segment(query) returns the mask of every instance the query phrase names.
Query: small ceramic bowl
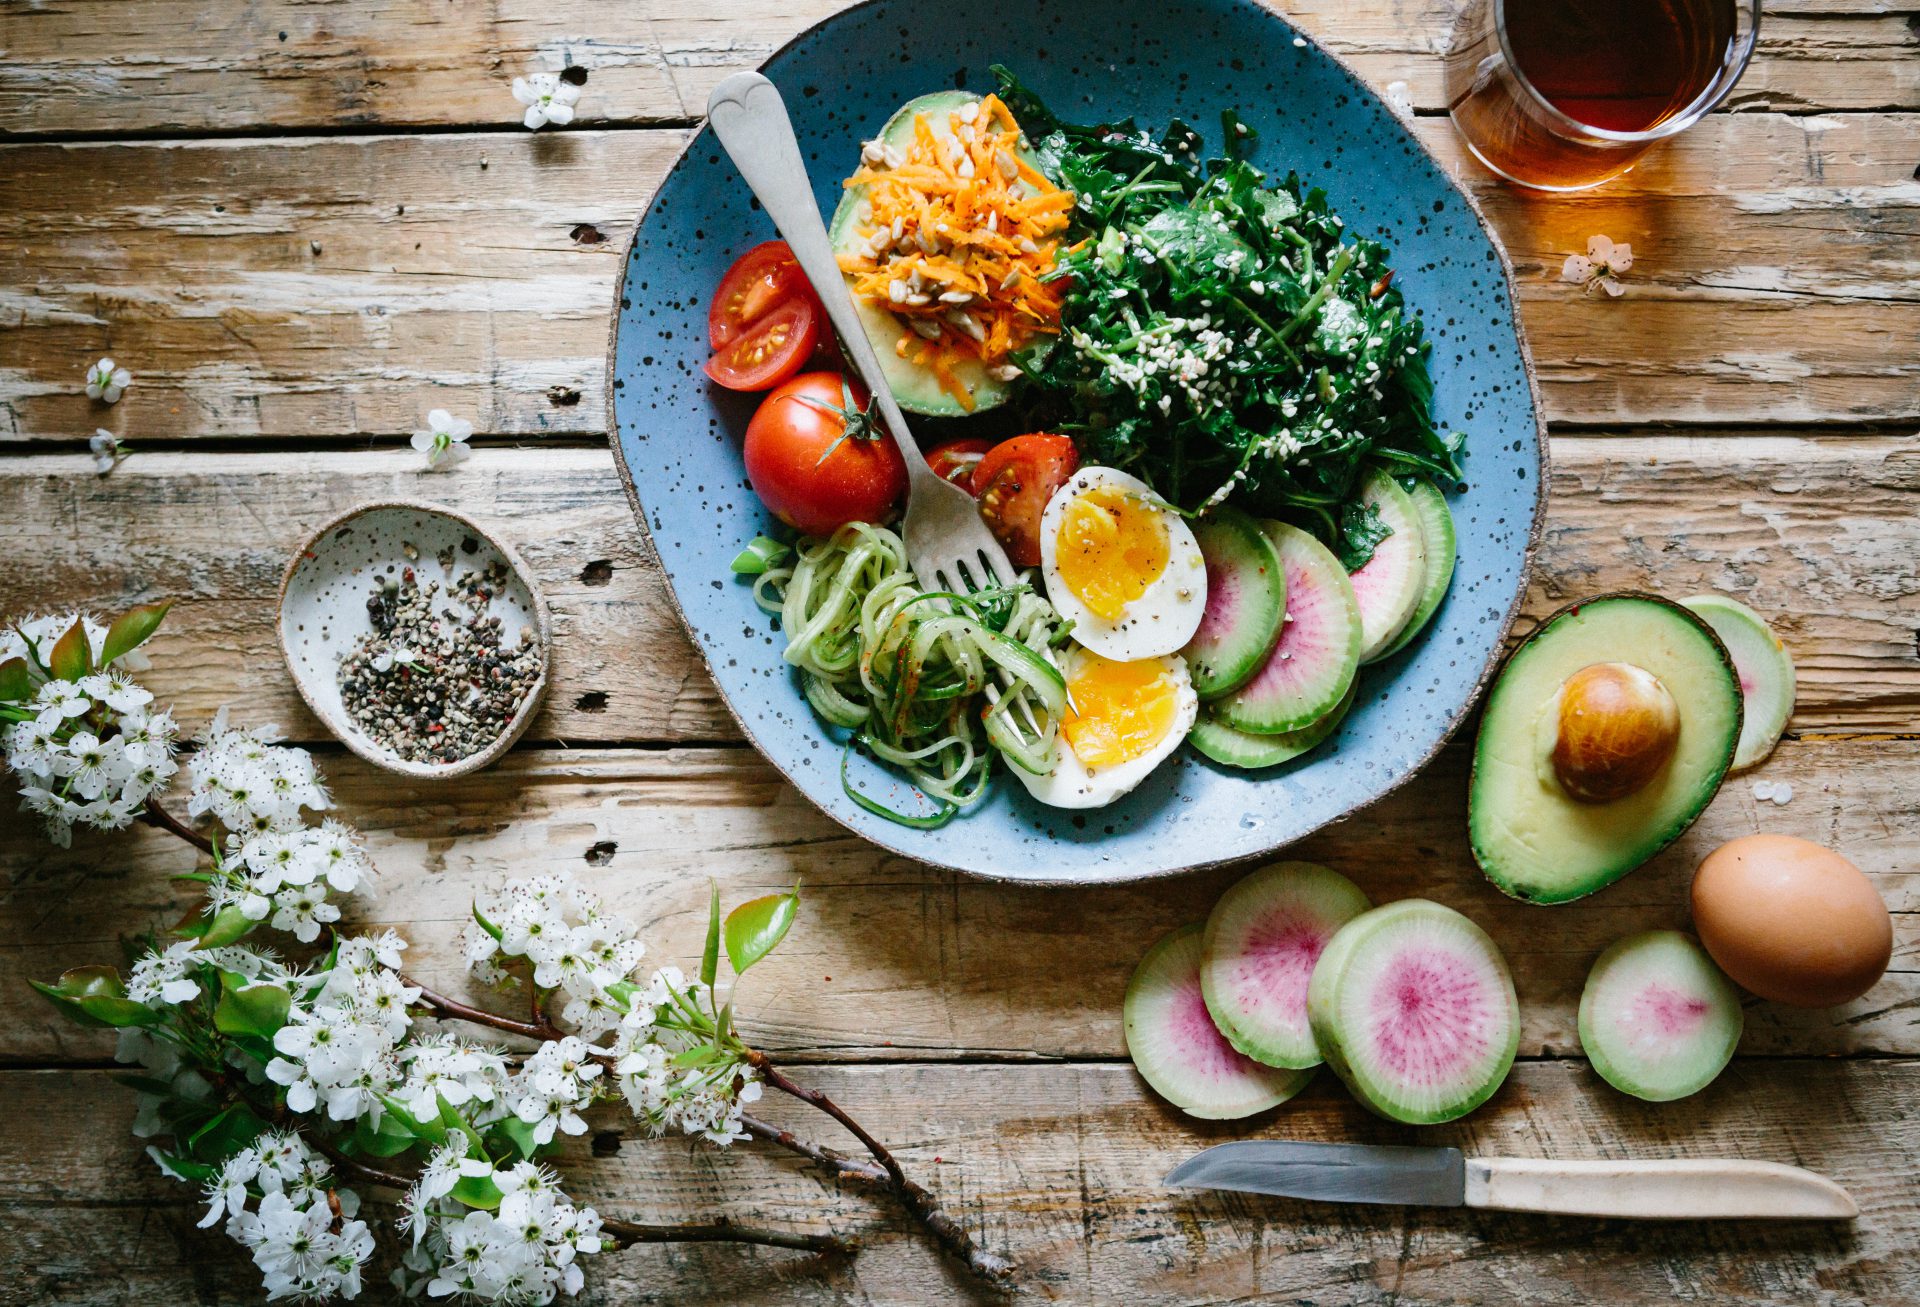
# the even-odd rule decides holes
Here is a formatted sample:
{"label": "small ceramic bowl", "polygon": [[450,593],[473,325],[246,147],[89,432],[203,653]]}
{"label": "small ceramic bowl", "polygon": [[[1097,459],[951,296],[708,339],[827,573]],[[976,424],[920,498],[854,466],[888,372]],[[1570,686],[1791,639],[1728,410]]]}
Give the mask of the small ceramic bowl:
{"label": "small ceramic bowl", "polygon": [[[524,733],[548,688],[551,657],[549,613],[524,563],[513,549],[466,516],[440,506],[406,501],[383,501],[360,506],[322,526],[289,562],[280,586],[278,631],[283,654],[302,698],[327,728],[356,754],[385,769],[413,777],[442,779],[465,775],[495,762]],[[443,595],[455,575],[503,560],[511,578],[493,598],[490,611],[502,617],[502,644],[514,646],[523,630],[531,630],[539,664],[538,677],[502,734],[484,749],[452,763],[424,763],[405,759],[358,728],[344,707],[338,677],[339,661],[372,628],[366,602],[374,579],[412,567],[422,584],[438,579]],[[455,560],[453,573],[441,565],[438,557],[451,549]]]}

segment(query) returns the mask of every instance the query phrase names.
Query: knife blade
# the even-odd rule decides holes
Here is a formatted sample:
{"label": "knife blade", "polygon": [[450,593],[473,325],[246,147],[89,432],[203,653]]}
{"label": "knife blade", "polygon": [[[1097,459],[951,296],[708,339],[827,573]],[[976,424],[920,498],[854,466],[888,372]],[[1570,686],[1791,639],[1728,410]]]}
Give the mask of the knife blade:
{"label": "knife blade", "polygon": [[1854,1219],[1859,1209],[1843,1187],[1808,1170],[1776,1163],[1727,1159],[1680,1159],[1605,1161],[1466,1157],[1451,1147],[1386,1146],[1280,1140],[1242,1140],[1209,1148],[1175,1167],[1164,1180],[1171,1187],[1219,1189],[1322,1201],[1440,1206],[1641,1219]]}

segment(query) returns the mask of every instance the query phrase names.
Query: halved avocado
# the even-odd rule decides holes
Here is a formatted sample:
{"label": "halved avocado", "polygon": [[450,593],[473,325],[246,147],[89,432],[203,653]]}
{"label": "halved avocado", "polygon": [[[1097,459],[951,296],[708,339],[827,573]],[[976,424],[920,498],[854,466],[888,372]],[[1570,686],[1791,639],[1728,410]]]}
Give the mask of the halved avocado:
{"label": "halved avocado", "polygon": [[[1741,730],[1743,708],[1738,678],[1727,650],[1706,624],[1682,606],[1652,594],[1622,591],[1575,603],[1550,616],[1506,661],[1489,692],[1476,744],[1469,797],[1469,831],[1475,857],[1493,883],[1512,897],[1539,903],[1561,903],[1594,892],[1633,870],[1676,839],[1710,802],[1729,768]],[[1571,676],[1598,664],[1624,664],[1653,674],[1678,710],[1678,730],[1666,760],[1633,792],[1603,802],[1579,801],[1565,788],[1553,757],[1560,732],[1561,690]]]}
{"label": "halved avocado", "polygon": [[[972,411],[966,408],[943,387],[931,369],[897,355],[898,340],[913,333],[904,320],[884,308],[855,295],[855,304],[896,400],[903,410],[933,416],[962,416],[1001,405],[1011,394],[1011,384],[994,378],[977,359],[957,359],[950,370],[975,400]],[[937,92],[908,101],[886,123],[877,139],[905,153],[913,142],[915,114],[926,113],[935,136],[943,140],[951,139],[949,114],[966,103],[979,101],[979,95],[957,90]],[[836,255],[852,253],[861,230],[871,230],[866,207],[866,187],[846,188],[829,224],[829,236]],[[1025,161],[1038,167],[1035,157],[1023,151]]]}

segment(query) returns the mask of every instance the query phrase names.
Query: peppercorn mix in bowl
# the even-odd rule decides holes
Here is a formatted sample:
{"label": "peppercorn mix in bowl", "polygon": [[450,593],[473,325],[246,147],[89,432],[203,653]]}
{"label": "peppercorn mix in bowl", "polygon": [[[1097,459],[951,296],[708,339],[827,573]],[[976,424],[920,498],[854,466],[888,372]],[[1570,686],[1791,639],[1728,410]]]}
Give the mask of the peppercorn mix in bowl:
{"label": "peppercorn mix in bowl", "polygon": [[302,697],[332,734],[369,762],[409,776],[443,778],[467,774],[496,760],[524,732],[547,687],[550,656],[549,620],[545,605],[518,555],[471,519],[443,507],[409,502],[380,502],[359,507],[321,527],[290,562],[281,586],[279,631],[282,649]]}

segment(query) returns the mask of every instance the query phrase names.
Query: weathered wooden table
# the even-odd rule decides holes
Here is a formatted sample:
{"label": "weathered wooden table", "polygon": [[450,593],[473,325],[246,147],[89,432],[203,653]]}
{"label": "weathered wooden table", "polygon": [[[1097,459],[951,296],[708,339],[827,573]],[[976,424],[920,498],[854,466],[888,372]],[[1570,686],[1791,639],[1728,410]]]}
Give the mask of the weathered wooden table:
{"label": "weathered wooden table", "polygon": [[[1292,15],[1376,83],[1407,82],[1423,136],[1460,167],[1507,240],[1553,426],[1553,506],[1523,627],[1566,598],[1613,586],[1731,593],[1775,616],[1802,670],[1792,731],[1762,775],[1796,787],[1789,807],[1760,806],[1737,780],[1678,847],[1596,899],[1547,910],[1504,901],[1474,870],[1464,841],[1462,751],[1453,748],[1415,784],[1299,850],[1349,872],[1380,900],[1420,892],[1468,911],[1508,949],[1526,1013],[1521,1062],[1495,1102],[1458,1125],[1416,1132],[1373,1121],[1325,1084],[1252,1128],[1306,1138],[1425,1141],[1548,1156],[1737,1155],[1813,1165],[1852,1188],[1864,1212],[1856,1226],[1663,1226],[1300,1204],[1162,1191],[1156,1180],[1180,1156],[1242,1128],[1203,1129],[1161,1108],[1126,1065],[1117,1010],[1127,973],[1153,937],[1204,912],[1228,875],[1073,893],[978,884],[879,854],[820,817],[742,743],[690,652],[611,470],[601,376],[617,251],[720,76],[754,64],[836,1],[372,0],[3,0],[0,31],[0,611],[178,598],[147,682],[197,731],[220,704],[319,741],[282,668],[271,621],[278,570],[307,530],[356,501],[391,495],[436,497],[495,523],[536,568],[556,615],[556,685],[528,739],[496,770],[445,787],[402,785],[333,748],[322,758],[344,813],[368,830],[384,877],[367,910],[410,935],[428,983],[461,986],[452,940],[475,887],[514,873],[570,867],[643,923],[656,957],[696,953],[709,875],[734,899],[806,877],[802,924],[744,997],[754,1034],[852,1106],[988,1243],[1020,1258],[1032,1291],[1069,1302],[1920,1302],[1919,877],[1920,705],[1920,15],[1909,0],[1769,0],[1760,55],[1729,107],[1623,181],[1574,199],[1523,198],[1467,167],[1442,113],[1435,53],[1449,20],[1439,0],[1298,0]],[[0,1244],[10,1251],[0,1302],[243,1302],[258,1297],[256,1272],[141,1155],[104,1041],[59,1023],[22,981],[117,955],[116,937],[181,912],[186,851],[144,828],[51,850],[12,812],[0,818]],[[1740,1060],[1697,1099],[1657,1107],[1613,1093],[1575,1056],[1574,999],[1593,954],[1624,931],[1681,923],[1691,867],[1716,842],[1761,827],[1834,843],[1871,873],[1897,915],[1894,969],[1867,998],[1831,1013],[1752,1006]],[[609,1114],[575,1192],[608,1211],[663,1220],[688,1212],[860,1235],[859,1258],[822,1267],[778,1251],[656,1246],[599,1259],[591,1301],[924,1303],[970,1292],[889,1206],[836,1190],[784,1156],[635,1139]],[[574,130],[524,132],[508,79],[573,66],[589,73]],[[1624,300],[1585,300],[1556,273],[1593,232],[1631,241],[1639,258]],[[431,406],[475,419],[480,452],[450,476],[425,475],[404,440]],[[111,410],[81,396],[81,369],[106,352],[134,371],[135,387]],[[138,451],[107,478],[94,476],[83,442],[104,424]]]}

